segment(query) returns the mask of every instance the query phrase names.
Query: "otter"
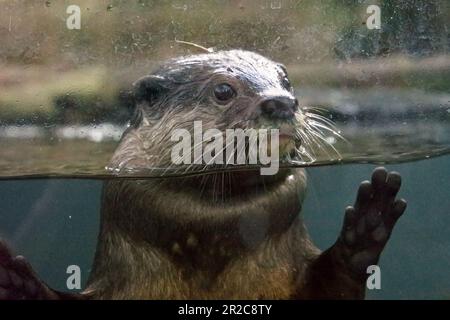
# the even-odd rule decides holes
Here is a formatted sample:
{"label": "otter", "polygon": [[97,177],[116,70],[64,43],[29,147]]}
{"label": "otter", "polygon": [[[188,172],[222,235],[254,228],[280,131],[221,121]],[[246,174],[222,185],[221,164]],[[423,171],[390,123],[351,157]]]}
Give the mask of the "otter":
{"label": "otter", "polygon": [[[400,174],[381,168],[375,169],[370,180],[362,182],[358,189],[355,204],[345,209],[342,230],[333,246],[322,253],[312,242],[302,219],[301,210],[307,183],[305,169],[296,167],[282,168],[273,176],[262,176],[258,170],[220,171],[208,171],[205,165],[199,174],[167,178],[135,179],[112,179],[104,182],[101,212],[101,225],[96,253],[87,287],[81,294],[59,292],[50,288],[38,278],[25,258],[13,255],[3,242],[0,246],[0,297],[4,299],[309,299],[364,299],[368,266],[376,264],[396,222],[406,208],[405,200],[395,198],[401,184]],[[231,50],[192,55],[170,60],[153,73],[138,80],[135,84],[136,110],[111,160],[110,167],[120,169],[171,168],[170,148],[176,143],[170,139],[170,134],[176,127],[191,130],[194,121],[201,120],[204,126],[224,130],[231,128],[276,128],[280,130],[280,157],[290,157],[309,141],[299,130],[305,125],[305,112],[296,98],[284,66],[256,53],[240,50]]]}

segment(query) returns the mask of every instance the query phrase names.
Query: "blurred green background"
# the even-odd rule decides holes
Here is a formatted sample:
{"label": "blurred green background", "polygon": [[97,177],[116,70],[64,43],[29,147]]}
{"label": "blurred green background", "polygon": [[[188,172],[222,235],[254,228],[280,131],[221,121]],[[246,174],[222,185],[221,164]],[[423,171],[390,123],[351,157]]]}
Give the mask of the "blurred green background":
{"label": "blurred green background", "polygon": [[[418,1],[352,1],[348,0],[308,1],[269,0],[257,1],[154,1],[146,0],[124,1],[48,1],[0,1],[0,123],[88,123],[106,121],[124,122],[127,118],[130,98],[128,92],[131,83],[139,77],[148,73],[162,60],[194,52],[191,48],[177,44],[175,40],[189,41],[218,50],[223,49],[240,48],[255,51],[286,64],[295,87],[319,87],[359,88],[363,87],[416,88],[428,91],[450,91],[449,23],[450,19],[449,0]],[[81,12],[81,30],[69,30],[66,26],[68,5],[79,5]],[[366,22],[369,16],[366,9],[376,3],[381,9],[381,30],[367,29]]]}

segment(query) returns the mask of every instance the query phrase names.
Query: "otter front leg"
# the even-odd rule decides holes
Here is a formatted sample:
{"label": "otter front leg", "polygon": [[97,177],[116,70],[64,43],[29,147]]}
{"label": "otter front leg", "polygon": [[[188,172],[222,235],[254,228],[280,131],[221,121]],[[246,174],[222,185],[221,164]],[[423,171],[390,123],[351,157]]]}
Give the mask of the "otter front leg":
{"label": "otter front leg", "polygon": [[406,207],[406,200],[395,198],[401,184],[400,174],[393,172],[388,173],[385,168],[378,168],[373,171],[371,182],[367,181],[362,182],[359,188],[356,201],[354,207],[346,207],[343,229],[335,244],[329,249],[324,252],[311,264],[302,296],[306,298],[329,299],[363,299],[365,294],[366,280],[368,276],[367,271],[368,266],[377,264],[381,253],[390,236],[396,222],[403,213]]}
{"label": "otter front leg", "polygon": [[36,299],[49,299],[53,300],[60,299],[79,299],[83,298],[81,294],[62,293],[51,289],[39,279],[29,263],[21,256],[13,256],[4,242],[0,240],[0,300]]}

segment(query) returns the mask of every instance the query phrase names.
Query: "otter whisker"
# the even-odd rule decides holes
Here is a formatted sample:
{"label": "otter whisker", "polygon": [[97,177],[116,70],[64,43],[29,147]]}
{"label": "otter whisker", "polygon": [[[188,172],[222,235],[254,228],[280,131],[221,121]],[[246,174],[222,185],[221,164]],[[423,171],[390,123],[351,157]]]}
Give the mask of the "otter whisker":
{"label": "otter whisker", "polygon": [[209,178],[209,176],[207,175],[203,175],[201,179],[200,186],[200,197],[202,196],[206,186],[206,183]]}
{"label": "otter whisker", "polygon": [[308,123],[312,125],[314,127],[318,127],[339,137],[340,138],[344,139],[336,130],[327,126],[322,123],[315,120],[308,120]]}
{"label": "otter whisker", "polygon": [[248,122],[252,120],[256,120],[254,119],[241,119],[241,120],[233,122],[229,125],[229,128],[233,128],[238,124],[245,123],[243,122]]}
{"label": "otter whisker", "polygon": [[224,197],[225,187],[224,183],[225,185],[225,175],[224,177],[225,173],[223,171],[222,173],[222,188],[221,192],[222,196],[222,202],[224,202]]}
{"label": "otter whisker", "polygon": [[339,137],[341,136],[333,130],[315,121],[309,121],[308,124],[312,130],[313,131],[317,133],[324,141],[326,141],[324,133],[320,129],[330,132],[335,135]]}
{"label": "otter whisker", "polygon": [[240,150],[238,150],[236,157],[237,161],[239,159],[241,154],[244,152],[245,152],[246,146],[245,144],[242,144],[242,148],[241,146]]}
{"label": "otter whisker", "polygon": [[301,150],[299,148],[295,148],[295,151],[302,161],[306,161],[303,159],[303,155],[307,157],[307,161],[314,161],[315,157],[308,152],[308,150],[312,152],[314,155],[314,151],[311,147],[312,142],[308,134],[302,130],[298,130],[299,135],[300,133],[302,143]]}
{"label": "otter whisker", "polygon": [[339,158],[340,156],[340,154],[335,147],[331,144],[318,132],[314,129],[311,129],[309,132],[319,148],[323,150],[326,153],[327,157],[332,157],[332,155],[327,151],[326,147],[330,147],[337,155]]}
{"label": "otter whisker", "polygon": [[330,149],[337,157],[341,158],[341,154],[327,138],[328,134],[329,133],[341,140],[347,141],[340,133],[333,121],[320,114],[310,111],[313,110],[323,112],[325,112],[325,109],[317,107],[302,107],[303,113],[297,114],[299,115],[295,117],[300,125],[296,130],[297,135],[301,139],[303,149],[296,148],[297,153],[302,159],[302,154],[315,161],[316,155],[316,150],[321,150],[328,157],[332,157],[329,151]]}
{"label": "otter whisker", "polygon": [[343,141],[347,143],[348,143],[347,139],[340,134],[340,132],[333,121],[323,116],[316,113],[307,112],[305,116],[306,118],[306,122],[309,123],[314,126],[315,125],[321,126],[321,128],[331,133]]}
{"label": "otter whisker", "polygon": [[212,197],[214,202],[215,202],[216,196],[216,187],[217,173],[214,173],[213,176],[213,190]]}
{"label": "otter whisker", "polygon": [[312,113],[309,113],[305,115],[308,119],[307,121],[311,118],[322,123],[337,132],[338,132],[338,130],[334,123],[329,119],[323,116],[316,114]]}
{"label": "otter whisker", "polygon": [[176,43],[188,46],[191,46],[197,49],[207,53],[211,53],[215,51],[211,48],[207,48],[200,45],[196,44],[192,42],[189,42],[175,39],[175,41]]}
{"label": "otter whisker", "polygon": [[319,139],[317,138],[321,136],[321,132],[315,133],[317,132],[315,128],[310,125],[309,123],[305,123],[304,127],[305,127],[308,137],[310,137],[312,145],[321,148],[323,148],[323,143],[321,139]]}
{"label": "otter whisker", "polygon": [[230,196],[231,196],[233,188],[233,178],[234,176],[230,173],[232,172],[227,172],[228,179],[229,185],[229,190],[228,188],[229,192]]}
{"label": "otter whisker", "polygon": [[313,126],[308,122],[305,126],[309,135],[317,147],[323,150],[327,155],[329,157],[331,156],[326,149],[326,147],[330,147],[335,150],[337,150],[323,137],[323,133],[315,127]]}
{"label": "otter whisker", "polygon": [[[227,144],[226,144],[224,148],[222,148],[222,152],[220,153],[219,153],[213,157],[210,161],[211,162],[206,165],[208,165],[214,161],[219,155],[223,155],[222,156],[226,155],[226,150],[229,146],[234,145],[234,140],[232,140],[232,141]],[[228,162],[227,162],[224,164],[225,168],[228,164]],[[206,166],[205,167],[206,169]]]}
{"label": "otter whisker", "polygon": [[[314,158],[304,147],[303,150],[301,150],[298,148],[295,149],[300,158],[302,162],[310,162],[315,160],[315,156]],[[307,158],[306,160],[302,157],[304,156]]]}

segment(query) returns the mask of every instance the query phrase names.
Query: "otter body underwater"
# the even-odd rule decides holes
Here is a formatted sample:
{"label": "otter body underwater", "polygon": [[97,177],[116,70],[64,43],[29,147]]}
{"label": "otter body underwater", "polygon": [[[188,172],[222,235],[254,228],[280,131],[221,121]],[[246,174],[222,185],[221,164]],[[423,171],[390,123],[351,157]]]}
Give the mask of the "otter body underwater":
{"label": "otter body underwater", "polygon": [[[335,244],[321,253],[310,240],[300,213],[307,182],[304,168],[281,169],[275,176],[261,176],[259,171],[209,173],[175,178],[138,180],[117,179],[104,182],[100,230],[97,251],[87,288],[82,294],[60,293],[42,283],[22,256],[14,257],[4,244],[0,244],[0,297],[12,299],[28,298],[33,299],[244,299],[364,299],[368,265],[376,264],[397,220],[405,210],[406,201],[395,199],[401,182],[399,174],[380,168],[375,170],[370,181],[362,182],[357,193],[355,206],[346,208],[342,230]],[[154,73],[136,81],[136,112],[111,161],[111,166],[117,168],[170,167],[171,130],[178,128],[192,129],[193,121],[201,120],[204,127],[222,130],[230,128],[276,128],[280,130],[280,157],[298,152],[298,145],[306,142],[302,132],[307,117],[295,98],[284,67],[255,53],[237,50],[194,55],[170,60]]]}

